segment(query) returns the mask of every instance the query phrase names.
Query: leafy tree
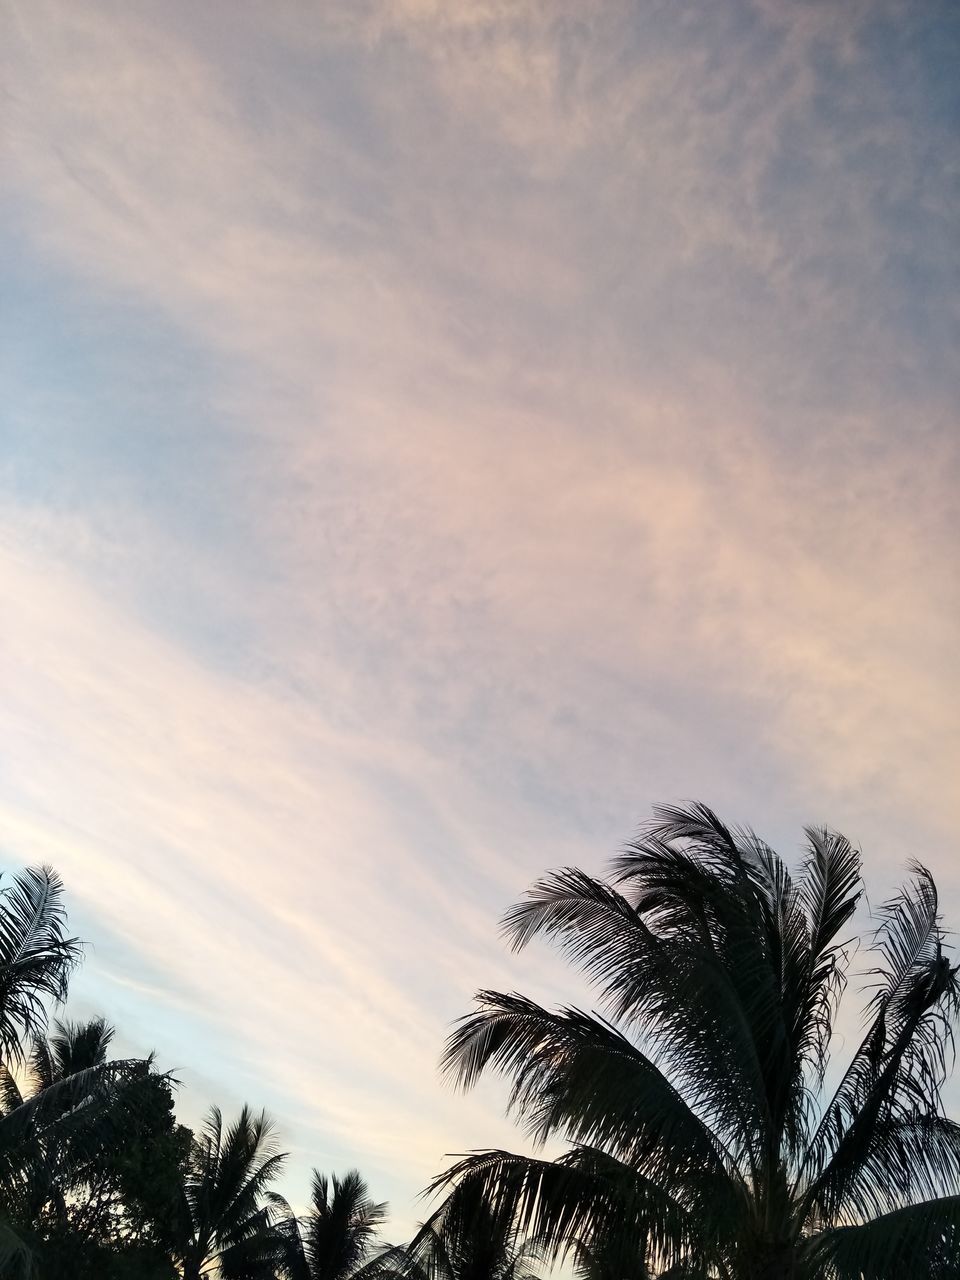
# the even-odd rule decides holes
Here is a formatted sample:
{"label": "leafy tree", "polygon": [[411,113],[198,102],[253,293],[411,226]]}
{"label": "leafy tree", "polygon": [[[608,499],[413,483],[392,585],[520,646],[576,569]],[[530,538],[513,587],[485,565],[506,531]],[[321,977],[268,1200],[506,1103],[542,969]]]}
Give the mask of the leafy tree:
{"label": "leafy tree", "polygon": [[386,1218],[388,1205],[371,1200],[367,1184],[357,1170],[350,1170],[342,1179],[335,1175],[330,1179],[314,1170],[311,1192],[311,1207],[307,1214],[297,1219],[286,1205],[284,1274],[291,1280],[355,1280],[375,1245],[378,1229]]}
{"label": "leafy tree", "polygon": [[[148,1064],[137,1061],[104,1062],[56,1081],[16,1104],[16,1087],[8,1077],[4,1083],[5,1107],[0,1113],[0,1275],[6,1277],[46,1275],[45,1267],[57,1250],[81,1254],[85,1237],[77,1232],[75,1215],[82,1213],[88,1188],[109,1155],[122,1141],[139,1109],[137,1096],[143,1089]],[[77,1265],[65,1274],[81,1275]]]}
{"label": "leafy tree", "polygon": [[191,1130],[176,1121],[171,1083],[168,1077],[152,1072],[145,1079],[137,1100],[136,1114],[125,1136],[125,1141],[114,1148],[106,1164],[105,1175],[117,1188],[123,1236],[129,1241],[135,1241],[141,1250],[151,1249],[164,1257],[172,1257],[177,1241],[177,1229],[181,1214],[183,1181],[193,1143]]}
{"label": "leafy tree", "polygon": [[45,1037],[49,1007],[66,998],[69,978],[81,956],[81,945],[67,933],[62,882],[50,868],[26,869],[0,889],[0,1272],[4,1277],[35,1276],[43,1280],[170,1276],[156,1223],[169,1217],[176,1168],[185,1138],[175,1129],[169,1080],[143,1061],[108,1062],[107,1052],[113,1032],[101,1018],[85,1024],[58,1023],[49,1039]]}
{"label": "leafy tree", "polygon": [[285,1159],[276,1149],[268,1120],[245,1109],[226,1132],[215,1108],[197,1139],[175,1121],[170,1079],[153,1070],[152,1060],[110,1062],[107,1053],[114,1031],[100,1018],[84,1024],[59,1022],[47,1038],[48,1008],[66,998],[69,977],[82,952],[77,940],[67,936],[62,884],[51,869],[26,870],[0,889],[0,1275],[5,1280],[170,1280],[195,1280],[215,1272],[223,1280],[275,1280],[285,1244],[278,1213],[266,1190]]}
{"label": "leafy tree", "polygon": [[236,1121],[225,1130],[220,1110],[213,1107],[192,1147],[181,1191],[175,1229],[177,1237],[175,1252],[184,1280],[196,1280],[215,1271],[224,1280],[273,1280],[283,1256],[284,1238],[267,1188],[279,1173],[286,1158],[277,1148],[271,1123],[262,1111],[257,1117],[244,1105]]}
{"label": "leafy tree", "polygon": [[125,1276],[134,1264],[142,1276],[173,1274],[164,1245],[189,1132],[175,1126],[170,1079],[154,1072],[150,1061],[107,1062],[107,1051],[114,1032],[101,1018],[84,1024],[57,1023],[51,1038],[36,1037],[21,1082],[6,1069],[0,1070],[0,1091],[4,1120],[0,1129],[18,1133],[18,1119],[25,1118],[8,1167],[16,1173],[10,1206],[19,1223],[22,1237],[30,1239],[36,1265],[44,1279]]}
{"label": "leafy tree", "polygon": [[570,1147],[554,1161],[494,1149],[464,1158],[437,1180],[454,1205],[486,1204],[560,1255],[584,1248],[609,1256],[646,1256],[661,1275],[728,1280],[956,1280],[960,1272],[960,1127],[945,1116],[941,1098],[960,998],[957,970],[947,957],[934,880],[922,866],[879,914],[865,1032],[832,1092],[824,1088],[838,1008],[850,965],[847,932],[862,891],[859,855],[842,835],[809,828],[807,850],[796,882],[775,852],[749,831],[731,831],[704,805],[657,809],[654,820],[614,863],[610,882],[568,868],[545,876],[507,916],[504,927],[517,950],[543,934],[580,967],[598,991],[603,1015],[568,1007],[553,1012],[520,995],[481,991],[475,1012],[461,1020],[448,1042],[444,1067],[467,1088],[489,1067],[513,1081],[508,1105],[534,1140],[565,1139]]}

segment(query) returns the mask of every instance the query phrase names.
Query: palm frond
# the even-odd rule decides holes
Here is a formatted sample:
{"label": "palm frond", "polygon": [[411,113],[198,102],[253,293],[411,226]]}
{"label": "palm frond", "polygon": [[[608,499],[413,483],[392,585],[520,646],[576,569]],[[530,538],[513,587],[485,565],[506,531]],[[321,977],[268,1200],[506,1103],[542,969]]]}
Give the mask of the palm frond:
{"label": "palm frond", "polygon": [[373,1201],[366,1183],[357,1170],[351,1170],[341,1177],[333,1175],[331,1179],[315,1170],[313,1178],[311,1211],[301,1222],[305,1251],[313,1280],[346,1280],[360,1267],[374,1243],[378,1229],[386,1218],[387,1205]]}
{"label": "palm frond", "polygon": [[535,1280],[535,1264],[542,1260],[542,1252],[534,1239],[522,1239],[509,1215],[486,1200],[459,1188],[448,1196],[420,1228],[406,1250],[409,1280]]}
{"label": "palm frond", "polygon": [[825,828],[806,827],[808,851],[802,867],[798,895],[805,916],[809,939],[807,959],[795,1006],[795,1033],[800,1054],[813,1068],[816,1085],[822,1085],[837,1005],[845,987],[847,954],[841,931],[854,914],[862,892],[859,853],[846,838]]}
{"label": "palm frond", "polygon": [[375,1246],[364,1262],[353,1272],[351,1280],[397,1280],[401,1277],[407,1277],[407,1280],[424,1280],[409,1268],[406,1251],[403,1247],[384,1242]]}
{"label": "palm frond", "polygon": [[678,1258],[701,1240],[697,1224],[682,1204],[630,1167],[603,1153],[586,1147],[575,1147],[552,1162],[496,1150],[479,1152],[461,1159],[431,1184],[431,1193],[450,1188],[450,1195],[471,1204],[485,1203],[493,1213],[511,1222],[519,1235],[537,1240],[547,1258],[561,1261],[569,1256],[577,1240],[602,1240],[626,1234],[648,1243],[663,1258]]}
{"label": "palm frond", "polygon": [[905,1207],[865,1223],[828,1229],[810,1240],[807,1251],[809,1258],[837,1280],[888,1280],[895,1275],[922,1276],[927,1280],[956,1280],[960,1272],[960,1196],[940,1198]]}
{"label": "palm frond", "polygon": [[105,1151],[114,1150],[141,1106],[141,1087],[150,1065],[140,1060],[123,1060],[99,1065],[57,1081],[0,1117],[0,1200],[9,1209],[29,1194],[39,1197],[40,1204],[55,1191],[62,1195],[81,1184],[88,1172],[102,1162]]}
{"label": "palm frond", "polygon": [[221,1280],[274,1280],[278,1270],[282,1267],[285,1255],[285,1240],[282,1230],[274,1221],[269,1207],[264,1205],[246,1219],[242,1233],[237,1234],[229,1243],[221,1245],[217,1255],[217,1273]]}
{"label": "palm frond", "polygon": [[704,805],[656,809],[654,820],[614,863],[614,880],[630,890],[630,901],[661,942],[704,973],[713,973],[712,992],[723,990],[728,1040],[735,1034],[727,1070],[750,1068],[750,1089],[755,1096],[754,1121],[766,1131],[769,1147],[798,1149],[811,1107],[804,1080],[804,1046],[798,1034],[795,1007],[805,996],[810,933],[788,870],[775,852],[749,829],[731,831]]}
{"label": "palm frond", "polygon": [[480,992],[478,1012],[462,1020],[449,1039],[443,1065],[466,1087],[489,1065],[513,1080],[508,1109],[515,1111],[538,1144],[555,1135],[576,1143],[600,1148],[689,1197],[700,1198],[715,1212],[735,1213],[743,1206],[745,1188],[731,1154],[657,1066],[617,1029],[601,1019],[570,1008],[553,1013],[520,995]]}
{"label": "palm frond", "polygon": [[940,1115],[919,1112],[910,1116],[892,1115],[887,1107],[879,1117],[872,1108],[849,1129],[838,1149],[803,1201],[806,1211],[825,1221],[854,1221],[899,1209],[918,1199],[960,1192],[960,1126]]}
{"label": "palm frond", "polygon": [[[554,939],[599,987],[602,1002],[612,1019],[634,1027],[643,1041],[648,1041],[656,1060],[666,1064],[673,1078],[697,1095],[709,1097],[713,1111],[708,1119],[718,1133],[745,1135],[767,1125],[767,1093],[756,1018],[751,1022],[754,1003],[766,998],[751,963],[735,986],[729,961],[709,945],[699,945],[686,933],[676,937],[655,918],[660,904],[653,907],[652,923],[618,891],[576,869],[568,868],[542,878],[506,916],[504,926],[519,948],[539,931]],[[737,948],[737,939],[730,939],[726,949]]]}
{"label": "palm frond", "polygon": [[876,990],[869,1006],[873,1020],[829,1104],[808,1149],[806,1168],[814,1174],[807,1198],[810,1204],[833,1205],[844,1187],[855,1185],[856,1171],[871,1150],[873,1129],[887,1118],[941,1113],[940,1093],[953,1047],[953,1024],[960,1009],[960,986],[956,970],[946,958],[939,918],[936,888],[927,870],[915,866],[915,879],[881,909],[881,922],[875,937],[884,962],[871,971]]}
{"label": "palm frond", "polygon": [[67,936],[62,882],[51,867],[28,868],[14,876],[12,882],[0,888],[0,1053],[7,1061],[22,1062],[24,1042],[45,1029],[48,1001],[60,1002],[65,998],[69,976],[80,959],[81,946],[78,940]]}
{"label": "palm frond", "polygon": [[6,1066],[0,1065],[0,1110],[4,1115],[22,1105],[24,1101],[23,1093],[16,1079]]}

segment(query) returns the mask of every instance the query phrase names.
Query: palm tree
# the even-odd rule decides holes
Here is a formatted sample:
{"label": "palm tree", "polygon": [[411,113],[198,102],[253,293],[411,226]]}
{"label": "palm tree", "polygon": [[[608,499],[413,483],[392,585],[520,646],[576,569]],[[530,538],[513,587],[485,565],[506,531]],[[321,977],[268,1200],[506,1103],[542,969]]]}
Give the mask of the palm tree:
{"label": "palm tree", "polygon": [[20,1105],[26,1100],[21,1084],[30,1084],[30,1092],[26,1096],[36,1095],[75,1074],[88,1071],[105,1063],[109,1046],[116,1031],[101,1016],[84,1023],[55,1021],[53,1034],[49,1036],[35,1035],[29,1053],[25,1080],[20,1083],[6,1067],[0,1067],[0,1097],[6,1112]]}
{"label": "palm tree", "polygon": [[25,869],[0,888],[0,1060],[14,1064],[22,1063],[25,1046],[46,1029],[48,1002],[61,1002],[66,996],[69,977],[81,957],[81,946],[77,939],[67,936],[62,882],[50,867]]}
{"label": "palm tree", "polygon": [[367,1184],[357,1170],[351,1170],[341,1178],[334,1174],[330,1180],[314,1169],[311,1191],[311,1207],[306,1215],[297,1219],[283,1202],[277,1202],[286,1212],[286,1247],[284,1273],[291,1280],[354,1280],[359,1274],[375,1245],[378,1230],[386,1218],[389,1206],[372,1200]]}
{"label": "palm tree", "polygon": [[236,1121],[225,1130],[220,1110],[212,1108],[193,1146],[182,1192],[177,1253],[183,1280],[199,1280],[203,1276],[215,1274],[223,1280],[272,1280],[280,1263],[283,1241],[268,1193],[269,1184],[278,1176],[286,1157],[277,1147],[271,1123],[263,1111],[257,1117],[244,1105]]}
{"label": "palm tree", "polygon": [[823,829],[807,829],[808,845],[796,883],[774,851],[749,831],[731,831],[704,805],[657,809],[654,820],[614,863],[610,882],[567,868],[541,879],[503,922],[516,950],[540,933],[555,941],[597,988],[603,1015],[568,1007],[553,1012],[517,994],[483,992],[447,1042],[445,1069],[467,1088],[490,1066],[512,1080],[509,1106],[535,1141],[563,1138],[570,1147],[554,1161],[495,1150],[468,1155],[435,1181],[456,1202],[488,1204],[561,1255],[582,1247],[645,1256],[661,1275],[718,1280],[947,1280],[960,1274],[960,1127],[944,1115],[941,1097],[960,1000],[957,968],[947,959],[934,879],[916,864],[910,881],[879,913],[865,1033],[831,1092],[823,1087],[851,954],[845,934],[862,892],[859,855],[844,837]]}
{"label": "palm tree", "polygon": [[31,1071],[36,1092],[80,1071],[88,1070],[107,1061],[108,1051],[116,1031],[101,1015],[85,1022],[55,1021],[53,1035],[35,1038],[31,1054]]}
{"label": "palm tree", "polygon": [[107,1051],[114,1031],[100,1018],[84,1024],[58,1023],[49,1039],[45,1036],[50,1006],[65,1000],[69,978],[81,956],[81,943],[67,935],[62,883],[50,868],[24,870],[0,889],[0,1272],[7,1280],[39,1274],[48,1277],[126,1276],[171,1276],[158,1230],[159,1220],[167,1218],[188,1131],[177,1128],[173,1119],[170,1077],[156,1073],[150,1060],[107,1061]]}
{"label": "palm tree", "polygon": [[[0,887],[0,1110],[0,1264],[5,1274],[30,1273],[36,1257],[29,1241],[30,1212],[40,1203],[51,1173],[50,1153],[56,1148],[61,1169],[64,1165],[63,1148],[82,1126],[67,1116],[95,1083],[90,1075],[58,1082],[56,1086],[24,1103],[9,1068],[23,1066],[30,1044],[36,1046],[46,1029],[49,1006],[65,1000],[70,975],[82,956],[80,941],[67,935],[62,881],[50,867],[27,868]],[[92,1107],[83,1116],[84,1123],[101,1118],[101,1107]],[[99,1074],[116,1077],[119,1070]]]}
{"label": "palm tree", "polygon": [[411,1280],[538,1280],[535,1265],[541,1258],[541,1252],[534,1242],[520,1240],[511,1220],[501,1213],[497,1213],[491,1203],[483,1198],[477,1201],[454,1197],[445,1201],[420,1228],[412,1241],[403,1252],[404,1259],[398,1270]]}

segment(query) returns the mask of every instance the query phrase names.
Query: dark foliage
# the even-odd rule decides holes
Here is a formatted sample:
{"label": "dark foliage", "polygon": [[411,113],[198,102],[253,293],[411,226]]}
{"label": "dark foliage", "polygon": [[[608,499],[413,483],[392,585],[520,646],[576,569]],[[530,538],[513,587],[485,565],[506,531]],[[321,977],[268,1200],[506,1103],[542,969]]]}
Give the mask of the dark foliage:
{"label": "dark foliage", "polygon": [[357,1280],[369,1259],[387,1212],[387,1205],[372,1200],[366,1183],[357,1170],[351,1170],[342,1178],[325,1176],[314,1170],[310,1210],[298,1219],[281,1200],[277,1206],[286,1212],[283,1274],[291,1280]]}
{"label": "dark foliage", "polygon": [[9,1280],[193,1280],[215,1274],[222,1280],[279,1280],[282,1275],[304,1275],[310,1280],[348,1280],[358,1273],[387,1207],[372,1201],[358,1173],[331,1181],[315,1173],[312,1210],[300,1219],[269,1189],[287,1157],[277,1147],[270,1119],[245,1107],[228,1127],[214,1107],[197,1136],[175,1121],[172,1078],[156,1071],[151,1060],[110,1060],[113,1031],[101,1018],[85,1023],[56,1022],[47,1036],[47,1001],[65,998],[68,974],[80,954],[75,940],[65,938],[62,887],[51,871],[25,872],[0,899],[0,990],[9,1001],[0,1007],[0,1039],[8,1055],[0,1064],[0,1279]]}
{"label": "dark foliage", "polygon": [[848,931],[862,891],[859,855],[843,837],[822,829],[808,829],[808,849],[796,883],[779,857],[750,831],[730,831],[708,808],[666,808],[615,863],[609,882],[570,868],[547,875],[505,919],[505,930],[518,950],[539,934],[553,940],[597,988],[603,1014],[547,1009],[519,995],[482,991],[475,1012],[460,1022],[447,1045],[444,1067],[465,1088],[491,1067],[510,1080],[509,1107],[535,1142],[565,1138],[569,1149],[553,1162],[493,1150],[466,1157],[436,1181],[452,1202],[487,1203],[556,1255],[569,1255],[590,1271],[610,1258],[617,1272],[641,1256],[661,1275],[757,1280],[867,1280],[867,1276],[957,1277],[960,1127],[944,1115],[941,1098],[960,995],[956,969],[947,956],[933,879],[916,864],[909,884],[880,912],[865,1033],[832,1096],[822,1093],[832,1034],[849,967]]}
{"label": "dark foliage", "polygon": [[563,1142],[556,1159],[492,1150],[468,1155],[435,1181],[444,1198],[407,1246],[385,1246],[378,1238],[386,1213],[357,1171],[329,1178],[315,1170],[306,1213],[297,1213],[272,1189],[285,1160],[268,1117],[245,1106],[229,1125],[213,1107],[196,1136],[176,1121],[173,1079],[147,1059],[111,1058],[113,1029],[102,1020],[48,1022],[81,955],[80,944],[68,934],[61,882],[50,869],[27,870],[0,887],[0,1280],[530,1280],[558,1259],[585,1280],[960,1280],[960,1128],[944,1114],[941,1093],[951,1060],[960,986],[940,925],[935,884],[922,866],[878,915],[862,1037],[829,1092],[825,1087],[840,1000],[849,977],[852,920],[862,892],[859,855],[841,835],[813,828],[796,882],[776,854],[749,831],[731,831],[703,806],[663,810],[602,881],[571,868],[546,875],[506,917],[505,929],[518,950],[539,934],[555,942],[595,985],[600,1011],[549,1010],[516,993],[483,992],[449,1039],[444,1068],[466,1088],[492,1067],[510,1082],[509,1106],[535,1144]]}

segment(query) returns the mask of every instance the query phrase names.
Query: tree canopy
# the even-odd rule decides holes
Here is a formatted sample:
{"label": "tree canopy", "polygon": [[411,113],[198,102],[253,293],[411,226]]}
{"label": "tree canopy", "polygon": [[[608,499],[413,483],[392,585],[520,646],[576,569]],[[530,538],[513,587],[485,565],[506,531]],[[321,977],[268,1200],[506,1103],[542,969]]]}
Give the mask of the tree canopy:
{"label": "tree canopy", "polygon": [[[960,977],[950,955],[933,876],[919,863],[858,939],[863,901],[861,855],[841,834],[812,827],[796,873],[753,831],[728,827],[705,805],[661,808],[601,878],[571,867],[545,874],[505,916],[503,930],[516,951],[543,937],[587,976],[597,1007],[546,1007],[516,992],[483,991],[449,1035],[442,1071],[466,1089],[491,1070],[509,1082],[507,1105],[533,1147],[525,1151],[484,1150],[459,1159],[431,1185],[438,1202],[406,1246],[382,1241],[387,1212],[357,1170],[329,1175],[316,1170],[302,1212],[277,1192],[286,1159],[271,1117],[246,1105],[229,1121],[213,1106],[195,1134],[176,1119],[176,1080],[151,1057],[113,1057],[115,1030],[102,1016],[78,1022],[59,1015],[83,947],[68,931],[62,883],[50,868],[27,869],[0,886],[0,1280],[532,1280],[560,1261],[586,1280],[960,1280],[960,1126],[946,1114],[943,1099],[960,1002]],[[860,986],[861,1034],[852,1036],[850,985]],[[552,1160],[537,1148],[562,1145]]]}
{"label": "tree canopy", "polygon": [[831,1089],[825,1089],[840,1001],[851,969],[851,926],[862,892],[860,855],[843,836],[821,828],[807,829],[807,850],[795,880],[777,854],[751,831],[729,829],[704,805],[663,808],[615,861],[608,880],[568,867],[541,878],[505,918],[504,931],[518,951],[539,935],[555,943],[596,989],[600,1013],[569,1007],[550,1010],[519,994],[484,991],[449,1039],[443,1068],[466,1088],[490,1068],[510,1081],[509,1108],[535,1143],[562,1138],[568,1149],[553,1161],[493,1149],[466,1157],[437,1180],[454,1201],[495,1206],[557,1255],[641,1257],[659,1274],[732,1280],[876,1280],[893,1275],[930,1278],[960,1275],[960,1127],[945,1115],[942,1100],[960,994],[956,967],[948,957],[933,878],[919,863],[900,892],[881,908],[872,937],[862,1038]]}

